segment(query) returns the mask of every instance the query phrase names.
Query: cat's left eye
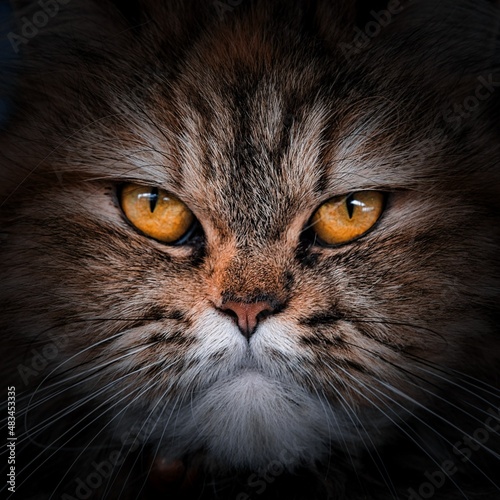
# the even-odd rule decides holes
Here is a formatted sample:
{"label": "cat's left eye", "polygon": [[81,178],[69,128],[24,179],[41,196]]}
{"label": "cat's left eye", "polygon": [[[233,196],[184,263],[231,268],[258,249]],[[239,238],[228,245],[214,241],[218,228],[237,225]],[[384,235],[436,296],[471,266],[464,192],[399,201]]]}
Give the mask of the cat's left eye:
{"label": "cat's left eye", "polygon": [[134,184],[127,184],[121,189],[120,198],[122,210],[130,222],[145,235],[164,243],[172,244],[182,239],[191,229],[195,220],[193,213],[184,203],[175,196],[159,188],[142,186]]}
{"label": "cat's left eye", "polygon": [[330,245],[338,245],[347,243],[363,235],[373,227],[380,217],[384,207],[385,197],[384,193],[377,191],[359,191],[348,195],[331,198],[316,211],[311,221],[312,228],[321,242]]}

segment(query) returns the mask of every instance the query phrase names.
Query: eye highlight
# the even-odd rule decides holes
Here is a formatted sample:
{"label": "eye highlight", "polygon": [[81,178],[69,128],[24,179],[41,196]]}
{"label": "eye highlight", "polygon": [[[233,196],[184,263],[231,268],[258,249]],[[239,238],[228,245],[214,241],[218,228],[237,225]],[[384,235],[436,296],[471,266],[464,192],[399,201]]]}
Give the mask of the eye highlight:
{"label": "eye highlight", "polygon": [[144,234],[161,242],[171,244],[176,242],[184,236],[191,228],[195,219],[193,214],[185,204],[173,195],[161,189],[154,187],[147,187],[134,184],[125,184],[120,193],[120,204],[125,215],[132,224]]}
{"label": "eye highlight", "polygon": [[332,198],[322,205],[315,213],[311,221],[312,228],[320,240],[327,245],[338,245],[347,243],[361,236],[374,226],[383,211],[385,198],[384,193],[377,191],[360,191],[344,196],[336,197]]}

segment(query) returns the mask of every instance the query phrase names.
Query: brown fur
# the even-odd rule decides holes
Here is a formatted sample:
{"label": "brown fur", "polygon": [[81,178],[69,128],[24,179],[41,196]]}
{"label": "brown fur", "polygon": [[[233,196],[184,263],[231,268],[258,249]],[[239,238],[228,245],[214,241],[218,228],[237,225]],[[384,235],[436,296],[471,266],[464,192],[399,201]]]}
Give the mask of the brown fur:
{"label": "brown fur", "polygon": [[[453,446],[484,426],[490,409],[500,410],[500,301],[500,91],[494,92],[465,119],[448,111],[474,93],[480,76],[500,82],[499,13],[495,2],[406,2],[401,13],[362,49],[345,55],[341,47],[354,41],[356,22],[363,28],[372,15],[364,2],[245,0],[220,17],[214,3],[198,0],[127,3],[72,1],[23,48],[14,116],[0,136],[2,302],[3,380],[18,391],[18,489],[23,498],[62,498],[76,495],[77,479],[86,480],[94,462],[108,460],[112,451],[122,451],[126,461],[91,492],[92,498],[163,498],[147,481],[154,457],[183,461],[199,474],[188,486],[168,485],[170,495],[185,498],[404,499],[449,459],[458,469],[436,490],[434,499],[498,499],[499,440],[496,432],[465,461]],[[169,246],[144,237],[123,218],[117,199],[117,189],[124,181],[155,186],[174,192],[190,207],[202,227],[191,245]],[[232,389],[243,372],[235,353],[244,344],[232,338],[218,310],[226,300],[254,301],[271,296],[278,310],[253,337],[247,362],[273,386],[295,401],[297,415],[280,414],[292,406],[249,383],[226,408],[203,397],[219,384]],[[317,245],[308,223],[315,210],[331,197],[368,188],[389,192],[386,210],[374,229],[361,239],[334,249]],[[201,433],[216,432],[222,442],[251,411],[265,416],[226,439],[228,450],[238,439],[240,452],[215,452]],[[270,442],[283,431],[282,450],[300,456],[274,477],[265,470],[284,459]],[[302,393],[337,412],[302,418]],[[301,455],[298,418],[309,437],[324,436]],[[45,366],[33,366],[35,356],[56,347]],[[315,430],[316,417],[328,421],[331,437]],[[20,5],[19,17],[32,15],[33,7]],[[136,443],[122,438],[129,429],[139,436]],[[204,411],[191,434],[191,415]]]}

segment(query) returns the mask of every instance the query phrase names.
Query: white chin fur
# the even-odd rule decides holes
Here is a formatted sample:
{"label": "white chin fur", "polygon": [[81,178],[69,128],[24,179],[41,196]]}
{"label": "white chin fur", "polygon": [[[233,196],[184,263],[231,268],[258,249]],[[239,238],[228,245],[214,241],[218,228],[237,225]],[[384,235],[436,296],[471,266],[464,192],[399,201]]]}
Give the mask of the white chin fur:
{"label": "white chin fur", "polygon": [[[183,415],[177,418],[175,442],[185,449],[196,450],[202,448],[208,453],[207,462],[223,467],[246,467],[254,469],[264,468],[274,461],[280,462],[285,468],[292,469],[300,463],[310,463],[323,455],[329,442],[343,427],[334,418],[333,412],[327,405],[297,387],[285,387],[280,382],[272,381],[255,372],[243,372],[230,379],[220,381],[212,386],[183,411]],[[175,453],[170,444],[167,454]]]}
{"label": "white chin fur", "polygon": [[[269,322],[266,329],[261,329],[252,340],[253,352],[260,363],[248,363],[249,346],[246,340],[228,320],[212,311],[202,318],[196,329],[200,343],[193,356],[195,367],[192,372],[185,372],[179,386],[184,388],[186,395],[179,400],[158,404],[161,415],[153,420],[157,423],[153,432],[147,435],[146,439],[161,444],[161,455],[174,459],[203,450],[206,454],[206,464],[215,468],[249,468],[253,470],[264,468],[277,461],[284,467],[290,470],[301,464],[310,464],[324,456],[332,442],[348,444],[351,453],[363,440],[358,429],[353,426],[353,419],[340,407],[332,405],[302,387],[292,379],[285,380],[282,373],[274,374],[272,364],[266,359],[268,346],[278,349],[292,361],[294,360],[294,346],[289,343],[291,337],[285,327]],[[211,361],[212,353],[220,355],[219,363]],[[197,390],[191,391],[193,380],[197,382]]]}

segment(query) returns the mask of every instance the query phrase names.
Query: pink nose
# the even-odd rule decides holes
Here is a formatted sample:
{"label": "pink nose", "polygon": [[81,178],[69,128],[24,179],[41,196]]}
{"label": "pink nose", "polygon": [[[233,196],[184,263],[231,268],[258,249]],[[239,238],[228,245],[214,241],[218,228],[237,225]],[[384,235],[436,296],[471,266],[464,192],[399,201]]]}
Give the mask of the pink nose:
{"label": "pink nose", "polygon": [[259,321],[272,314],[275,310],[269,302],[265,301],[250,303],[238,302],[234,301],[225,302],[220,308],[220,309],[236,319],[238,327],[243,335],[249,339],[256,329]]}

